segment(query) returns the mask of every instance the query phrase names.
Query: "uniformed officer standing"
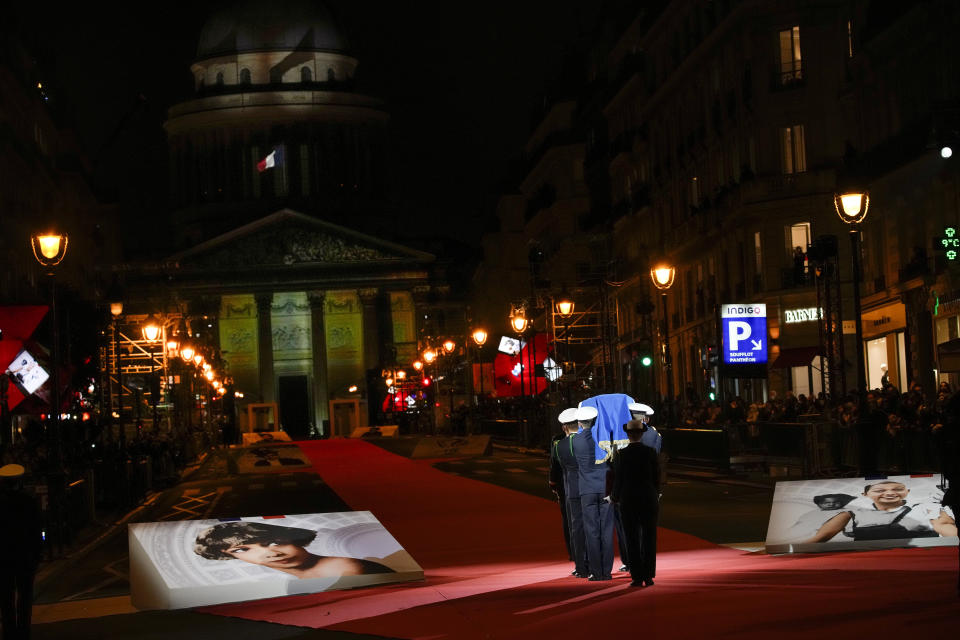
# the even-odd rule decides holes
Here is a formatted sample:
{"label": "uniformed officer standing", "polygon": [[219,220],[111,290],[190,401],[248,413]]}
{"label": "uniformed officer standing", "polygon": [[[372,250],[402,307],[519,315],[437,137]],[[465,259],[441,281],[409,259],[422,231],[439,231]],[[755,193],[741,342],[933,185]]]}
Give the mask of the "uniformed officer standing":
{"label": "uniformed officer standing", "polygon": [[560,413],[558,419],[565,431],[566,436],[555,443],[554,454],[561,468],[566,502],[566,514],[569,531],[571,557],[575,565],[572,575],[586,579],[589,575],[586,558],[585,541],[580,496],[577,460],[574,455],[574,442],[578,435],[577,408],[569,408]]}
{"label": "uniformed officer standing", "polygon": [[566,437],[566,431],[560,422],[560,434],[554,436],[550,450],[550,463],[548,479],[548,486],[553,493],[560,507],[563,537],[569,560],[573,561],[574,557],[570,539],[566,500],[566,493],[564,485],[563,470],[557,452],[558,442]]}
{"label": "uniformed officer standing", "polygon": [[[646,424],[640,443],[653,449],[659,456],[662,446],[662,435],[649,423],[649,419],[654,413],[653,408],[643,403],[633,402],[628,405],[628,409],[633,420],[638,420]],[[626,544],[626,533],[623,529],[622,523],[623,519],[621,507],[614,503],[616,529],[618,537],[618,543],[623,564],[618,571],[629,571],[630,560],[629,551]],[[611,458],[611,464],[615,465],[615,460]]]}
{"label": "uniformed officer standing", "polygon": [[598,415],[597,408],[587,406],[578,408],[576,416],[581,431],[571,441],[578,468],[578,479],[588,566],[591,581],[612,580],[613,552],[613,511],[607,497],[607,473],[609,468],[607,463],[596,463],[596,445],[591,429]]}
{"label": "uniformed officer standing", "polygon": [[624,427],[631,444],[619,451],[614,463],[614,477],[611,499],[619,507],[630,560],[631,586],[652,586],[656,571],[656,531],[659,507],[660,477],[658,458],[654,449],[642,443],[641,439],[647,426],[643,420],[632,420]]}
{"label": "uniformed officer standing", "polygon": [[649,419],[654,413],[653,408],[643,403],[632,403],[627,406],[633,420],[640,420],[646,424],[641,441],[641,443],[654,449],[658,455],[661,452],[662,444],[662,436],[653,426],[649,424]]}

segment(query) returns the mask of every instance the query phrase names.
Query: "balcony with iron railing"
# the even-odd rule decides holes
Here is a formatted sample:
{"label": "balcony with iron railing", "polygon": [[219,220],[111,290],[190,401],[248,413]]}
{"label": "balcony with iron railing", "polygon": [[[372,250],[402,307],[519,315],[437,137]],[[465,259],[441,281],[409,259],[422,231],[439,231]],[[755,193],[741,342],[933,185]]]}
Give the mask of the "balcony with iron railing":
{"label": "balcony with iron railing", "polygon": [[771,90],[776,91],[801,87],[805,85],[806,77],[801,61],[796,60],[775,67],[772,73],[771,84]]}

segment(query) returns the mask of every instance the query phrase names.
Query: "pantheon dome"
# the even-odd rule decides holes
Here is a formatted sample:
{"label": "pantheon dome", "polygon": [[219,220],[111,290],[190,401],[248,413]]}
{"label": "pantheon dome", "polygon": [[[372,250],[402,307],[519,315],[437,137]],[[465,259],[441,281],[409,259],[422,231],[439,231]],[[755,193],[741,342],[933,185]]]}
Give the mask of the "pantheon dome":
{"label": "pantheon dome", "polygon": [[[321,2],[305,0],[277,0],[265,3],[245,0],[212,15],[200,33],[196,59],[190,68],[194,81],[195,97],[170,107],[165,127],[168,137],[171,203],[180,246],[198,242],[284,207],[361,227],[384,203],[386,191],[386,149],[388,116],[379,99],[358,92],[354,86],[358,60],[349,54],[347,40],[330,12]],[[257,164],[273,151],[283,162],[273,169],[258,171]]]}

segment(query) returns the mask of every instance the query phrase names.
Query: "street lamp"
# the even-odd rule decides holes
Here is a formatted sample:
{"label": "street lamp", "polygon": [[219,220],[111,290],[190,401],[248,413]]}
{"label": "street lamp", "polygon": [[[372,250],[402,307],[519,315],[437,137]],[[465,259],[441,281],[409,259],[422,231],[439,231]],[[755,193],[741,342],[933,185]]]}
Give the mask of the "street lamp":
{"label": "street lamp", "polygon": [[456,347],[456,343],[450,339],[446,339],[442,344],[443,349],[446,354],[452,354]]}
{"label": "street lamp", "polygon": [[195,349],[189,344],[183,344],[180,349],[180,356],[185,363],[189,364],[195,356]]}
{"label": "street lamp", "polygon": [[528,320],[525,315],[525,309],[522,307],[512,307],[509,318],[511,326],[516,333],[521,334],[524,332],[528,324]]}
{"label": "street lamp", "polygon": [[31,236],[31,243],[34,255],[38,262],[45,267],[51,268],[59,264],[65,256],[68,244],[68,236],[65,234],[49,233],[42,233]]}
{"label": "street lamp", "polygon": [[144,322],[141,328],[141,333],[143,338],[146,342],[151,343],[158,341],[160,339],[162,332],[162,328],[160,324],[152,313],[150,313]]}
{"label": "street lamp", "polygon": [[50,495],[57,529],[56,540],[58,545],[63,544],[62,526],[65,495],[65,484],[61,434],[61,408],[59,367],[60,361],[60,340],[56,301],[56,286],[55,267],[64,259],[68,243],[67,234],[49,233],[31,235],[31,244],[35,258],[46,270],[50,278],[50,299],[52,334],[51,412],[53,420],[53,434],[55,442],[55,469],[51,483],[57,496]]}
{"label": "street lamp", "polygon": [[35,234],[31,236],[31,245],[36,260],[47,269],[47,273],[51,278],[51,287],[50,292],[51,302],[52,347],[51,354],[53,359],[51,381],[51,395],[54,432],[58,461],[62,461],[62,453],[60,439],[60,420],[61,408],[59,370],[60,358],[60,346],[59,325],[57,317],[55,267],[64,259],[68,244],[68,235],[52,232]]}
{"label": "street lamp", "polygon": [[[564,287],[555,304],[556,311],[563,321],[564,331],[564,347],[566,360],[570,362],[569,331],[569,323],[574,313],[575,307],[575,302]],[[569,407],[570,401],[570,386],[568,381],[565,385],[566,391],[566,399]]]}
{"label": "street lamp", "polygon": [[[484,382],[483,361],[481,348],[487,340],[488,334],[483,328],[477,328],[472,332],[471,336],[477,348],[477,354],[480,366],[480,397],[484,396]],[[479,397],[478,399],[478,406],[479,404]]]}
{"label": "street lamp", "polygon": [[860,293],[861,267],[860,230],[859,225],[866,217],[869,205],[869,194],[865,191],[852,190],[835,194],[834,203],[837,213],[843,222],[849,225],[853,266],[853,290],[856,339],[857,381],[858,395],[861,406],[865,398],[866,388],[865,358],[862,331],[862,318]]}
{"label": "street lamp", "polygon": [[673,423],[673,414],[674,392],[671,354],[669,340],[669,321],[667,307],[667,292],[673,284],[675,276],[675,267],[662,263],[651,269],[650,273],[653,284],[661,293],[663,329],[663,354],[664,370],[666,374],[668,400],[667,405],[667,419],[668,425]]}

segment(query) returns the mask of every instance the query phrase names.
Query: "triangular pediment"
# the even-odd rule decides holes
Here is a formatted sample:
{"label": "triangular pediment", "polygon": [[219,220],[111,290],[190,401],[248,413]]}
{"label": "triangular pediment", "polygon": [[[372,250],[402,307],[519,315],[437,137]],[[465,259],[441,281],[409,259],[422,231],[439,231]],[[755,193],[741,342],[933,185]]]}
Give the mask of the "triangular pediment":
{"label": "triangular pediment", "polygon": [[374,237],[288,209],[284,209],[169,257],[168,261],[176,263],[182,267],[246,269],[262,267],[277,267],[385,263],[427,263],[435,260],[433,255]]}

